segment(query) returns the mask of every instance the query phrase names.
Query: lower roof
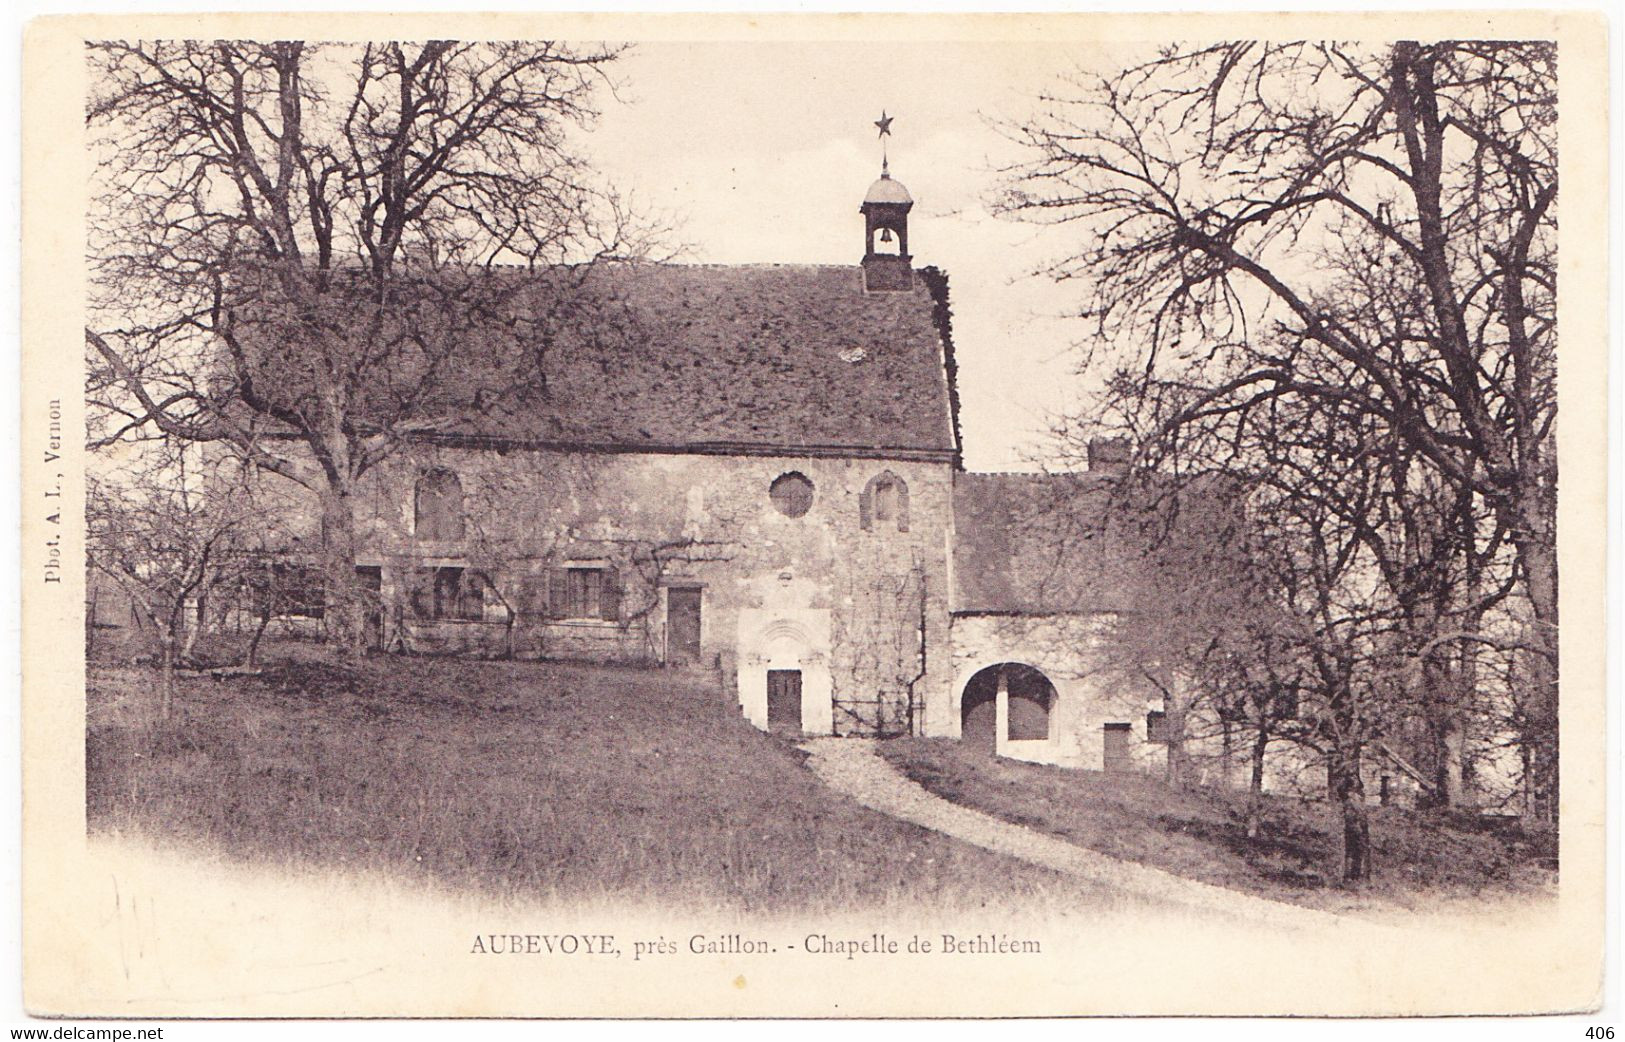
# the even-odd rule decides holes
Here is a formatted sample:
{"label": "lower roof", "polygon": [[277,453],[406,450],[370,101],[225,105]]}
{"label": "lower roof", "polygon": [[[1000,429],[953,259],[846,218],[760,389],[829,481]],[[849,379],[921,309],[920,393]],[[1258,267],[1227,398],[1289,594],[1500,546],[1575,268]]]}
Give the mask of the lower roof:
{"label": "lower roof", "polygon": [[957,614],[1050,615],[1132,612],[1154,608],[1158,597],[1177,596],[1183,571],[1235,576],[1233,526],[1241,519],[1234,500],[1208,479],[1154,486],[1154,493],[1105,473],[1060,474],[960,473],[955,475],[952,611]]}

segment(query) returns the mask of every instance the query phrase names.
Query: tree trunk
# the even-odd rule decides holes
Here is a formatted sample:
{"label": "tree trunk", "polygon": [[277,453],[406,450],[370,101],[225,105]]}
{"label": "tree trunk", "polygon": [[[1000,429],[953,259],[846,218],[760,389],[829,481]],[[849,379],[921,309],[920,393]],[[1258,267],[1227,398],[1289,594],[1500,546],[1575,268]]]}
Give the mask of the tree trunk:
{"label": "tree trunk", "polygon": [[1534,774],[1534,750],[1530,744],[1524,743],[1519,750],[1521,777],[1519,792],[1519,812],[1521,818],[1527,827],[1535,821],[1535,804],[1533,780]]}
{"label": "tree trunk", "polygon": [[[1470,772],[1468,723],[1479,702],[1479,658],[1481,649],[1475,642],[1467,641],[1461,645],[1457,667],[1457,700],[1451,722],[1453,726],[1445,736],[1445,754],[1449,763],[1445,779],[1447,800],[1452,807],[1471,807],[1477,803],[1469,783]],[[1483,608],[1476,608],[1469,617],[1468,628],[1475,633],[1481,632]],[[1475,581],[1469,591],[1474,601],[1478,601],[1478,585]]]}
{"label": "tree trunk", "polygon": [[261,613],[258,623],[249,643],[245,660],[245,665],[250,668],[255,668],[258,664],[258,651],[263,635],[268,627],[271,616],[270,610],[266,610]]}
{"label": "tree trunk", "polygon": [[1187,789],[1190,783],[1190,768],[1188,751],[1185,742],[1186,711],[1183,701],[1179,696],[1175,684],[1170,684],[1164,691],[1164,721],[1166,740],[1166,781],[1171,788],[1177,791]]}
{"label": "tree trunk", "polygon": [[1343,863],[1343,879],[1346,883],[1359,884],[1369,881],[1371,876],[1369,823],[1363,799],[1356,797],[1344,801],[1342,805]]}
{"label": "tree trunk", "polygon": [[1547,827],[1556,823],[1559,803],[1559,760],[1558,737],[1559,718],[1556,694],[1556,672],[1553,662],[1540,652],[1527,655],[1529,666],[1525,690],[1522,694],[1522,743],[1527,752],[1525,763],[1525,824],[1529,827]]}
{"label": "tree trunk", "polygon": [[1530,665],[1525,696],[1526,743],[1533,748],[1527,781],[1532,797],[1528,803],[1530,824],[1540,826],[1556,824],[1560,795],[1559,786],[1558,591],[1555,549],[1537,537],[1520,544],[1533,614],[1536,650],[1527,656]]}
{"label": "tree trunk", "polygon": [[324,582],[324,604],[323,623],[328,639],[343,650],[347,658],[358,661],[364,652],[365,632],[365,597],[355,572],[356,544],[353,501],[348,491],[328,485],[322,490],[322,570]]}
{"label": "tree trunk", "polygon": [[1527,761],[1525,784],[1527,798],[1525,804],[1525,826],[1531,828],[1542,829],[1555,826],[1558,820],[1559,790],[1559,769],[1555,720],[1548,726],[1541,726],[1539,735],[1531,744]]}
{"label": "tree trunk", "polygon": [[88,663],[93,658],[97,642],[97,608],[98,598],[92,593],[88,600],[87,607],[85,642],[85,658]]}
{"label": "tree trunk", "polygon": [[175,639],[172,631],[167,628],[161,628],[159,637],[160,651],[160,667],[158,708],[160,721],[167,723],[172,716],[175,684]]}
{"label": "tree trunk", "polygon": [[1462,775],[1465,744],[1462,709],[1465,694],[1463,677],[1446,663],[1430,656],[1422,668],[1422,693],[1425,733],[1424,744],[1417,766],[1428,776],[1429,784],[1419,796],[1424,807],[1443,809],[1458,806],[1462,801],[1463,790]]}
{"label": "tree trunk", "polygon": [[1263,784],[1265,768],[1265,756],[1270,739],[1268,731],[1261,727],[1256,734],[1251,750],[1250,759],[1251,767],[1245,819],[1247,839],[1257,839],[1260,832],[1263,797]]}
{"label": "tree trunk", "polygon": [[205,623],[207,607],[207,596],[205,592],[200,591],[195,602],[193,623],[186,633],[183,645],[180,652],[180,661],[189,661],[193,659],[196,645],[205,627]]}
{"label": "tree trunk", "polygon": [[1441,736],[1442,769],[1437,780],[1440,787],[1439,801],[1442,806],[1456,808],[1466,806],[1468,802],[1465,783],[1466,747],[1466,735],[1459,713],[1452,713],[1445,722],[1445,729]]}
{"label": "tree trunk", "polygon": [[1332,801],[1338,812],[1340,837],[1339,849],[1340,877],[1345,884],[1358,885],[1369,880],[1371,875],[1370,829],[1365,806],[1358,751],[1334,747],[1328,765],[1328,784]]}

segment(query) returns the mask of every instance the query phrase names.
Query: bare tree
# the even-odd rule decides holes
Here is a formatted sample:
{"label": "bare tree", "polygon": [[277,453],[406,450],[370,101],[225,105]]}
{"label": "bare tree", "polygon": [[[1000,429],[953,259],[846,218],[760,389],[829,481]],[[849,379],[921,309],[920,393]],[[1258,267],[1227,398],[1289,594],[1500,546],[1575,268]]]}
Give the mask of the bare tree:
{"label": "bare tree", "polygon": [[[1503,537],[1512,550],[1504,565],[1532,610],[1527,702],[1538,742],[1529,780],[1544,815],[1556,814],[1557,577],[1555,527],[1556,53],[1549,43],[1448,41],[1369,48],[1329,43],[1236,43],[1171,49],[1097,83],[1076,79],[1036,116],[1009,128],[1033,158],[1011,172],[1001,204],[1010,215],[1077,228],[1076,246],[1054,264],[1052,275],[1086,280],[1095,295],[1082,310],[1120,369],[1107,400],[1144,443],[1148,459],[1198,458],[1250,470],[1252,439],[1234,437],[1279,403],[1296,401],[1381,423],[1418,468],[1490,517],[1496,534],[1474,531],[1473,558],[1486,570],[1504,561],[1490,544]],[[1499,575],[1474,577],[1494,587]]]}
{"label": "bare tree", "polygon": [[[1141,564],[1128,588],[1137,608],[1120,622],[1110,655],[1120,670],[1139,670],[1164,690],[1171,782],[1181,783],[1188,721],[1217,727],[1228,757],[1235,730],[1254,741],[1249,835],[1256,834],[1264,754],[1272,741],[1290,742],[1327,771],[1327,787],[1343,837],[1338,872],[1353,883],[1370,875],[1369,827],[1365,824],[1362,767],[1373,749],[1390,749],[1421,672],[1416,666],[1444,645],[1417,643],[1418,624],[1441,619],[1416,610],[1430,592],[1454,608],[1437,575],[1456,566],[1460,555],[1442,551],[1427,497],[1409,494],[1400,443],[1377,418],[1313,399],[1282,397],[1255,411],[1242,426],[1178,427],[1170,462],[1232,468],[1232,473],[1146,473],[1121,481],[1105,516],[1120,527],[1136,515]],[[1136,419],[1182,413],[1197,390],[1164,388]]]}
{"label": "bare tree", "polygon": [[[175,670],[203,625],[200,607],[213,590],[230,586],[233,570],[242,565],[241,549],[252,518],[245,498],[189,463],[185,451],[147,454],[144,466],[115,483],[91,475],[87,489],[87,537],[89,565],[115,582],[128,596],[142,623],[151,624],[159,666],[158,717],[167,721],[173,712]],[[189,622],[189,610],[198,612],[196,622]]]}
{"label": "bare tree", "polygon": [[1213,473],[1177,482],[1143,471],[1114,481],[1098,514],[1096,539],[1106,539],[1126,561],[1118,573],[1123,610],[1115,615],[1105,647],[1105,668],[1135,686],[1147,686],[1163,697],[1162,741],[1166,748],[1166,778],[1172,788],[1186,788],[1195,783],[1188,740],[1211,737],[1200,730],[1231,719],[1223,711],[1230,690],[1216,681],[1222,672],[1215,666],[1250,641],[1249,628],[1266,624],[1279,609],[1278,601],[1263,594],[1250,550],[1243,485]]}
{"label": "bare tree", "polygon": [[[300,561],[296,552],[290,552],[290,540],[267,539],[257,523],[249,532],[245,532],[237,551],[238,561],[225,578],[230,596],[226,608],[239,620],[248,620],[252,627],[247,645],[242,649],[240,664],[251,672],[259,669],[261,644],[273,622],[288,615],[302,615],[323,607],[320,590],[307,581],[307,565]],[[314,592],[317,602],[312,604]]]}
{"label": "bare tree", "polygon": [[1235,741],[1246,741],[1247,789],[1243,826],[1247,839],[1257,839],[1261,833],[1265,778],[1271,746],[1297,740],[1302,734],[1300,719],[1304,661],[1299,654],[1296,629],[1280,610],[1272,610],[1242,619],[1226,632],[1226,639],[1213,642],[1201,662],[1199,682],[1208,695],[1215,724],[1219,729],[1226,771],[1233,762]]}
{"label": "bare tree", "polygon": [[628,216],[615,194],[597,187],[571,136],[596,118],[592,103],[621,49],[532,42],[312,45],[299,42],[103,42],[90,46],[93,92],[87,116],[101,158],[91,236],[90,387],[93,445],[149,436],[220,442],[255,465],[311,489],[320,501],[328,625],[341,641],[360,646],[364,596],[355,579],[354,499],[361,478],[413,439],[465,428],[468,420],[546,394],[544,357],[560,328],[582,328],[581,311],[608,306],[602,294],[587,292],[597,261],[634,252]]}

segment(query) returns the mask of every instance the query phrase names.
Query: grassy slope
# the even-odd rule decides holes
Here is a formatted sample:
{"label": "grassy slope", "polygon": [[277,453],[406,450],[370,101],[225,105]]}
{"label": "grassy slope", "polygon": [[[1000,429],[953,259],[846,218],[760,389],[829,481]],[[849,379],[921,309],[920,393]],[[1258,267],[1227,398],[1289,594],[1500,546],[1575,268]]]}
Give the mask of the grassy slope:
{"label": "grassy slope", "polygon": [[352,670],[325,663],[308,651],[258,677],[182,680],[175,723],[154,734],[141,723],[154,674],[144,667],[93,665],[88,695],[87,786],[90,828],[180,838],[245,859],[356,866],[429,878],[459,889],[546,899],[616,899],[752,909],[795,910],[927,901],[938,907],[975,907],[987,898],[990,878],[1007,898],[1090,901],[1064,878],[882,817],[827,791],[800,764],[801,753],[751,728],[709,682],[674,674],[550,664],[375,658]]}
{"label": "grassy slope", "polygon": [[1537,855],[1551,852],[1524,840],[1513,828],[1466,816],[1444,819],[1396,808],[1372,809],[1375,879],[1360,897],[1328,884],[1325,871],[1334,849],[1330,813],[1324,804],[1267,796],[1260,838],[1248,841],[1242,824],[1243,794],[1210,790],[1178,794],[1156,778],[1062,769],[985,757],[959,743],[938,739],[900,739],[880,744],[882,756],[936,795],[1107,854],[1158,867],[1185,877],[1322,909],[1345,910],[1382,902],[1418,907],[1483,892],[1511,892],[1537,886],[1547,878],[1533,866]]}

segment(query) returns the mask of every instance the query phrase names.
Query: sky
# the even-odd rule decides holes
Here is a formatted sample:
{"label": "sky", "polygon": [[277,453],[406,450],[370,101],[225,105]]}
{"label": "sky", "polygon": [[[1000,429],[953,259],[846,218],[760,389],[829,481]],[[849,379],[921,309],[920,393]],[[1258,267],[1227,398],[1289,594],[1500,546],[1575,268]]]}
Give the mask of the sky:
{"label": "sky", "polygon": [[603,117],[585,145],[603,174],[642,205],[678,219],[683,262],[857,264],[863,252],[864,224],[857,207],[881,166],[881,149],[874,123],[884,111],[894,118],[888,143],[891,171],[917,201],[910,216],[910,243],[916,266],[937,265],[950,275],[966,466],[975,470],[1031,470],[1038,465],[1052,414],[1081,407],[1074,344],[1088,332],[1083,320],[1064,318],[1085,288],[1028,276],[1046,258],[1065,247],[1065,229],[1041,229],[991,216],[986,201],[998,183],[997,169],[1022,155],[992,123],[1030,111],[1037,93],[1077,66],[1106,69],[1110,57],[1086,45],[771,43],[656,43],[639,44],[620,67],[620,101],[605,98]]}

